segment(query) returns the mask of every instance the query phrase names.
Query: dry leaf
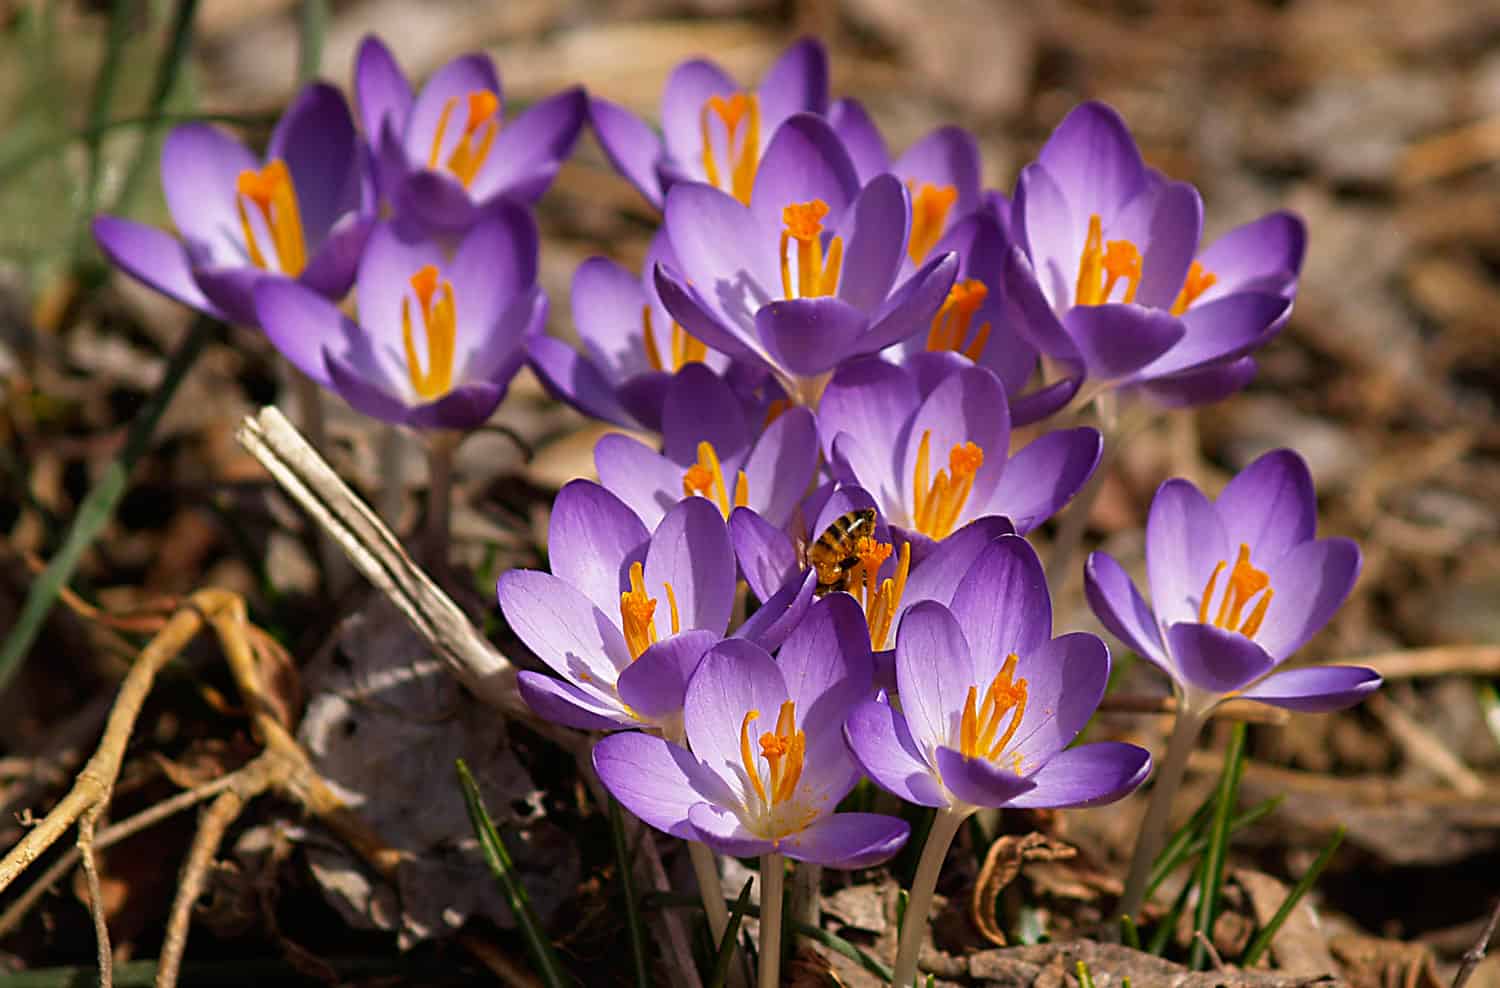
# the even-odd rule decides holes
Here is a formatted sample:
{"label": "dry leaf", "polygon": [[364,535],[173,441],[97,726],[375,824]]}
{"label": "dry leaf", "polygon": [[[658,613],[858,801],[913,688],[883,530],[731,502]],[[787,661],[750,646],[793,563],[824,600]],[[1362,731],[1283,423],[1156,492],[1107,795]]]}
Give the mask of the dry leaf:
{"label": "dry leaf", "polygon": [[969,901],[969,918],[977,930],[987,939],[998,946],[1005,946],[1008,942],[995,917],[997,900],[1002,891],[1018,876],[1025,861],[1056,861],[1075,857],[1076,848],[1036,832],[1022,836],[1008,835],[996,840],[989,848]]}

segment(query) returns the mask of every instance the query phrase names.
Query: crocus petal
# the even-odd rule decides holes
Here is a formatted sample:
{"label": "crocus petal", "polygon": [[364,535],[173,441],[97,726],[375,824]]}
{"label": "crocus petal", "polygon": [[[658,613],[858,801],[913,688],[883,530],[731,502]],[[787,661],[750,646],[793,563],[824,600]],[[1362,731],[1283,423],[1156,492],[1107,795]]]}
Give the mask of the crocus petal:
{"label": "crocus petal", "polygon": [[1316,666],[1292,669],[1276,672],[1238,695],[1242,698],[1250,699],[1295,711],[1317,713],[1343,709],[1356,703],[1380,687],[1382,679],[1373,669],[1351,666]]}
{"label": "crocus petal", "polygon": [[560,340],[547,336],[538,336],[528,341],[528,355],[531,367],[552,396],[572,406],[588,416],[628,428],[639,424],[618,400],[606,375],[597,365]]}
{"label": "crocus petal", "polygon": [[773,594],[745,621],[734,630],[733,637],[743,638],[768,651],[778,648],[790,633],[797,628],[814,600],[817,583],[815,571],[810,570],[797,579],[791,579]]}
{"label": "crocus petal", "polygon": [[699,58],[679,64],[667,78],[663,91],[660,120],[667,153],[680,164],[694,163],[693,176],[703,176],[701,164],[702,144],[702,115],[711,96],[727,97],[740,87],[715,64]]}
{"label": "crocus petal", "polygon": [[977,209],[981,182],[982,163],[978,147],[972,135],[961,127],[945,126],[933,131],[913,144],[893,165],[892,170],[904,180],[941,186],[951,186],[958,195],[949,213],[949,222],[964,216]]}
{"label": "crocus petal", "polygon": [[1139,151],[1122,118],[1114,109],[1102,103],[1092,102],[1079,105],[1067,115],[1054,131],[1038,154],[1038,161],[1068,193],[1082,219],[1096,213],[1107,218],[1134,196],[1147,183],[1147,172]]}
{"label": "crocus petal", "polygon": [[759,601],[769,600],[797,571],[799,567],[796,548],[791,538],[779,527],[772,524],[750,508],[737,508],[730,514],[729,529],[741,570],[751,590]]}
{"label": "crocus petal", "polygon": [[[887,446],[893,433],[893,426],[909,419],[921,403],[914,378],[899,367],[877,358],[865,358],[842,364],[831,378],[819,402],[818,415],[824,449],[831,454],[834,439],[841,431],[872,448]],[[880,477],[861,478],[861,485],[871,489],[887,486],[886,481],[895,479],[888,467]]]}
{"label": "crocus petal", "polygon": [[1013,798],[1008,805],[1019,808],[1066,808],[1104,805],[1118,800],[1139,786],[1150,772],[1152,761],[1149,752],[1135,745],[1119,742],[1098,742],[1062,751],[1029,778],[1034,788]]}
{"label": "crocus petal", "polygon": [[[751,433],[745,418],[744,408],[723,379],[701,363],[693,363],[685,366],[674,375],[668,387],[662,414],[663,438],[663,455],[684,467],[697,461],[699,442],[710,442],[721,461],[740,459],[748,449]],[[726,483],[732,496],[734,476],[726,476]]]}
{"label": "crocus petal", "polygon": [[578,590],[551,574],[526,570],[511,570],[502,575],[498,583],[497,592],[501,609],[512,629],[534,654],[559,674],[569,679],[601,684],[601,688],[614,684],[618,670],[630,664],[630,656],[621,632],[609,617],[598,609]]}
{"label": "crocus petal", "polygon": [[691,749],[711,772],[731,785],[742,803],[754,798],[741,755],[741,732],[749,711],[759,712],[751,731],[759,732],[773,727],[782,702],[789,698],[779,665],[762,648],[742,639],[727,639],[708,651],[688,684],[684,707],[684,724]]}
{"label": "crocus petal", "polygon": [[1288,295],[1294,286],[1303,261],[1307,240],[1305,224],[1294,214],[1282,211],[1270,214],[1231,230],[1208,246],[1199,256],[1200,265],[1216,277],[1216,282],[1204,292],[1199,301],[1204,303],[1234,292],[1245,291],[1264,291]]}
{"label": "crocus petal", "polygon": [[1051,638],[1052,610],[1043,569],[1034,549],[1020,536],[1008,535],[996,539],[985,546],[953,596],[952,611],[973,654],[974,677],[967,681],[985,687],[1010,653],[1024,657],[1042,648]]}
{"label": "crocus petal", "polygon": [[798,376],[812,377],[830,370],[854,351],[854,346],[868,326],[867,316],[852,306],[832,296],[774,301],[759,310],[755,317],[756,331],[770,355],[782,369]]}
{"label": "crocus petal", "polygon": [[861,182],[867,182],[877,175],[890,170],[891,159],[883,138],[863,106],[858,100],[846,98],[834,101],[826,116],[848,152]]}
{"label": "crocus petal", "polygon": [[841,869],[865,868],[884,862],[896,854],[906,842],[911,831],[908,822],[895,817],[871,813],[845,812],[830,814],[801,831],[783,838],[778,844],[780,852],[789,858]]}
{"label": "crocus petal", "polygon": [[1026,534],[1054,515],[1080,491],[1096,469],[1102,454],[1102,435],[1090,426],[1071,429],[1048,432],[1019,450],[1006,466],[987,501],[972,513],[999,513],[1011,518],[1018,533]]}
{"label": "crocus petal", "polygon": [[635,732],[615,734],[600,740],[594,747],[592,761],[600,780],[613,796],[635,816],[654,828],[683,839],[692,839],[695,835],[688,821],[691,808],[705,799],[695,786],[695,780],[704,773],[688,751],[661,738]]}
{"label": "crocus petal", "polygon": [[981,757],[967,758],[951,747],[943,746],[936,750],[936,762],[944,785],[958,800],[971,806],[996,808],[1008,805],[1016,798],[1034,788],[1034,782]]}
{"label": "crocus petal", "polygon": [[[358,350],[349,357],[357,365],[379,368],[381,375],[391,388],[410,377],[405,355],[402,318],[403,305],[417,306],[410,280],[424,267],[431,266],[443,272],[447,259],[437,243],[405,225],[381,221],[371,232],[357,273],[356,294],[361,325],[371,334],[366,344],[371,360],[366,364],[359,359]],[[425,354],[425,333],[418,342],[419,353]]]}
{"label": "crocus petal", "polygon": [[847,756],[840,727],[851,710],[872,695],[873,658],[864,614],[858,603],[848,594],[828,594],[812,605],[802,623],[789,635],[777,656],[788,690],[788,698],[797,703],[798,719],[807,736],[805,783],[827,761],[839,761]]}
{"label": "crocus petal", "polygon": [[418,170],[405,176],[394,192],[397,215],[407,217],[433,232],[450,235],[463,232],[473,225],[480,213],[465,187],[450,174],[426,170]]}
{"label": "crocus petal", "polygon": [[660,208],[665,196],[655,165],[663,152],[661,140],[645,121],[618,104],[596,97],[590,97],[588,109],[588,119],[600,146],[613,167],[654,206]]}
{"label": "crocus petal", "polygon": [[687,683],[702,657],[720,639],[716,633],[705,630],[689,629],[650,646],[620,673],[616,686],[621,701],[642,718],[657,721],[674,717],[681,712]]}
{"label": "crocus petal", "polygon": [[[505,385],[488,382],[473,382],[457,386],[433,401],[411,407],[400,423],[411,427],[465,431],[478,428],[488,420],[504,397]],[[338,372],[331,366],[336,378]]]}
{"label": "crocus petal", "polygon": [[198,286],[191,273],[187,256],[182,243],[164,231],[125,219],[100,214],[93,220],[92,231],[97,244],[111,262],[144,284],[190,307],[220,318],[224,318]]}
{"label": "crocus petal", "polygon": [[309,245],[315,246],[322,241],[340,215],[358,207],[360,202],[359,143],[347,104],[339,89],[324,83],[312,83],[302,89],[278,122],[268,144],[267,157],[283,159],[291,176],[303,231]]}
{"label": "crocus petal", "polygon": [[367,35],[362,39],[356,55],[354,78],[356,101],[361,126],[368,139],[373,141],[380,133],[384,122],[388,120],[398,127],[404,123],[413,99],[412,89],[391,52],[375,35]]}
{"label": "crocus petal", "polygon": [[[403,141],[408,159],[417,167],[443,167],[463,137],[462,116],[470,92],[487,91],[498,97],[500,93],[500,81],[493,62],[486,54],[471,54],[458,57],[443,66],[428,80],[412,106]],[[435,146],[439,121],[450,101],[455,101],[441,144]]]}
{"label": "crocus petal", "polygon": [[353,284],[366,242],[375,225],[374,217],[348,212],[336,221],[321,244],[312,255],[298,280],[328,298],[335,300],[343,299]]}
{"label": "crocus petal", "polygon": [[920,750],[929,751],[954,739],[968,690],[978,684],[970,647],[958,622],[947,608],[936,602],[921,602],[907,610],[898,629],[895,660],[897,684],[906,721]]}
{"label": "crocus petal", "polygon": [[1044,292],[1037,269],[1018,245],[1007,254],[1004,271],[1005,297],[1009,320],[1020,335],[1039,351],[1067,365],[1083,365],[1083,355],[1057,316]]}
{"label": "crocus petal", "polygon": [[500,193],[519,203],[532,203],[544,193],[575,144],[588,110],[587,96],[581,87],[573,87],[537,103],[502,127],[488,157],[473,181],[470,192],[476,199],[487,201]]}
{"label": "crocus petal", "polygon": [[1267,610],[1265,623],[1254,637],[1269,653],[1280,660],[1290,656],[1325,625],[1350,593],[1359,574],[1361,558],[1358,546],[1349,539],[1334,538],[1305,542],[1294,548],[1268,568],[1268,573],[1275,596]]}
{"label": "crocus petal", "polygon": [[1083,376],[1074,374],[1064,378],[1024,395],[1010,394],[1010,410],[1013,427],[1017,428],[1037,422],[1050,416],[1064,407],[1073,399],[1083,383]]}
{"label": "crocus petal", "polygon": [[[771,299],[770,291],[780,294],[779,241],[779,215],[774,226],[762,225],[736,199],[710,186],[692,183],[674,186],[667,195],[663,225],[678,257],[683,278],[730,326],[747,328],[753,324],[753,314]],[[677,315],[664,289],[661,297],[668,310]],[[678,318],[691,333],[693,328]]]}
{"label": "crocus petal", "polygon": [[827,53],[822,44],[813,38],[803,38],[791,45],[768,70],[757,91],[763,127],[773,128],[794,113],[805,112],[822,115],[829,109],[829,74]]}
{"label": "crocus petal", "polygon": [[324,359],[325,348],[337,353],[355,346],[361,335],[360,329],[331,302],[300,284],[282,278],[266,278],[258,286],[254,294],[258,323],[277,350],[304,374],[324,387],[332,387],[333,383]]}
{"label": "crocus petal", "polygon": [[[1138,305],[1166,309],[1172,306],[1184,283],[1200,240],[1203,216],[1202,200],[1196,189],[1188,183],[1167,181],[1159,184],[1151,194],[1137,196],[1137,200],[1151,199],[1147,215],[1139,231],[1131,229],[1129,216],[1118,217],[1114,230],[1106,231],[1106,237],[1120,236],[1144,245],[1140,278],[1134,300]],[[1126,207],[1126,213],[1131,211],[1131,204]]]}
{"label": "crocus petal", "polygon": [[1279,449],[1263,454],[1232,479],[1215,502],[1215,508],[1223,524],[1230,547],[1247,544],[1256,560],[1275,561],[1295,547],[1314,538],[1316,528],[1317,506],[1312,476],[1306,462],[1291,449]]}
{"label": "crocus petal", "polygon": [[615,704],[611,704],[601,697],[581,689],[573,683],[548,675],[527,670],[519,672],[517,680],[518,690],[522,698],[536,715],[545,721],[580,730],[598,730],[611,731],[639,726],[637,722]]}
{"label": "crocus petal", "polygon": [[230,266],[198,267],[192,272],[200,288],[212,303],[230,322],[251,327],[256,324],[254,292],[259,284],[271,278],[279,278],[253,266]]}
{"label": "crocus petal", "polygon": [[749,490],[749,499],[773,525],[786,525],[817,471],[819,456],[816,419],[810,410],[798,407],[787,410],[770,425],[756,442],[743,466]]}
{"label": "crocus petal", "polygon": [[776,851],[776,844],[757,836],[747,829],[740,820],[731,810],[705,802],[700,802],[689,810],[689,820],[692,830],[692,837],[721,853],[736,857],[759,857]]}
{"label": "crocus petal", "polygon": [[1030,288],[1018,301],[1037,312],[1063,312],[1075,302],[1077,279],[1091,215],[1087,213],[1076,215],[1068,193],[1042,164],[1034,163],[1023,168],[1017,180],[1016,197],[1012,212],[1017,222],[1014,251],[1021,251],[1028,263],[1006,272],[1007,291],[1012,294],[1019,290],[1022,273]]}
{"label": "crocus petal", "polygon": [[946,605],[950,604],[957,589],[968,574],[979,554],[991,541],[1003,535],[1014,534],[1014,528],[1008,518],[988,515],[970,522],[939,543],[911,572],[902,597],[902,610],[922,600],[934,600]]}
{"label": "crocus petal", "polygon": [[[682,628],[703,628],[722,635],[728,625],[735,591],[736,568],[732,546],[724,520],[717,507],[704,498],[694,497],[683,500],[669,510],[653,534],[645,560],[644,575],[647,591],[651,596],[660,597],[659,586],[670,586],[674,594]],[[677,632],[672,626],[673,610],[661,600],[653,615],[658,635],[663,639]]]}
{"label": "crocus petal", "polygon": [[1200,602],[1208,580],[1219,562],[1231,560],[1230,549],[1219,515],[1199,490],[1186,480],[1174,479],[1166,482],[1159,488],[1151,503],[1146,528],[1146,558],[1148,579],[1153,609],[1163,625],[1186,621],[1197,621]]}
{"label": "crocus petal", "polygon": [[859,341],[858,353],[873,353],[900,342],[927,328],[949,294],[959,269],[958,258],[951,252],[933,257],[894,291],[871,320],[869,328]]}
{"label": "crocus petal", "polygon": [[[1100,639],[1089,633],[1077,632],[1063,635],[1044,644],[1033,652],[1020,655],[1015,675],[1028,681],[1028,698],[1019,728],[1002,759],[1018,752],[1026,770],[1047,761],[1072,742],[1097,709],[1108,683],[1110,664],[1108,649]],[[975,662],[982,678],[987,672],[980,662]]]}
{"label": "crocus petal", "polygon": [[173,128],[162,145],[160,172],[168,210],[196,265],[219,264],[249,264],[249,257],[236,205],[238,176],[245,171],[258,169],[259,163],[249,151],[224,132],[206,124],[190,123]]}
{"label": "crocus petal", "polygon": [[1064,315],[1063,323],[1081,354],[1091,376],[1105,380],[1127,376],[1148,365],[1183,339],[1185,328],[1181,320],[1165,311],[1130,304],[1111,303],[1099,305],[1075,306]]}
{"label": "crocus petal", "polygon": [[863,771],[878,785],[905,801],[931,807],[945,806],[948,800],[931,767],[921,753],[903,716],[888,703],[871,700],[863,703],[850,714],[844,726],[849,747]]}
{"label": "crocus petal", "polygon": [[1216,403],[1241,390],[1253,379],[1256,369],[1256,360],[1251,357],[1243,357],[1224,364],[1210,366],[1168,377],[1151,379],[1143,382],[1142,388],[1157,404],[1167,408],[1181,408]]}
{"label": "crocus petal", "polygon": [[1106,628],[1129,647],[1161,667],[1170,670],[1163,641],[1153,613],[1122,566],[1111,556],[1102,552],[1093,552],[1085,565],[1085,592],[1092,611]]}
{"label": "crocus petal", "polygon": [[364,368],[325,348],[323,358],[332,388],[349,406],[362,414],[393,425],[405,424],[413,407],[403,398],[391,394],[382,383],[370,376]]}
{"label": "crocus petal", "polygon": [[484,216],[462,239],[448,264],[443,267],[443,274],[453,285],[457,315],[458,351],[455,358],[461,362],[477,348],[475,343],[493,333],[494,325],[514,299],[530,289],[536,283],[538,268],[539,235],[531,211],[510,201],[487,210]]}
{"label": "crocus petal", "polygon": [[1245,292],[1192,306],[1181,317],[1187,331],[1179,342],[1140,371],[1142,378],[1169,376],[1212,364],[1232,360],[1263,344],[1269,337],[1278,321],[1290,310],[1291,302],[1282,296],[1268,293]]}
{"label": "crocus petal", "polygon": [[1262,676],[1274,667],[1276,660],[1262,646],[1238,633],[1206,624],[1183,622],[1167,627],[1166,639],[1172,658],[1182,681],[1191,686],[1211,693],[1222,694],[1238,690]]}
{"label": "crocus petal", "polygon": [[632,562],[643,561],[650,535],[645,526],[630,508],[607,489],[589,481],[577,480],[565,485],[555,498],[549,522],[547,549],[552,573],[578,589],[601,611],[612,614],[620,607],[620,594],[628,588],[628,568]]}
{"label": "crocus petal", "polygon": [[865,313],[874,313],[886,299],[906,257],[911,208],[906,190],[894,175],[881,175],[872,180],[861,190],[840,230],[844,246],[844,253],[837,297]]}
{"label": "crocus petal", "polygon": [[[573,277],[571,288],[571,307],[574,324],[585,347],[598,364],[617,378],[651,369],[645,357],[643,312],[648,300],[640,278],[612,260],[602,257],[591,257],[578,266]],[[653,326],[654,333],[666,333],[666,326]]]}
{"label": "crocus petal", "polygon": [[663,265],[657,265],[653,270],[654,283],[664,307],[673,319],[691,335],[715,350],[732,357],[773,369],[754,329],[754,308],[767,296],[745,276],[733,283],[716,281],[719,301],[729,306],[734,315],[732,319],[725,315],[682,275]]}
{"label": "crocus petal", "polygon": [[627,505],[649,526],[657,525],[668,510],[682,498],[683,468],[657,453],[634,438],[615,433],[602,436],[594,448],[594,460],[601,482]]}
{"label": "crocus petal", "polygon": [[[821,200],[829,207],[828,222],[835,222],[854,199],[859,187],[853,164],[834,131],[822,117],[800,112],[788,118],[777,127],[766,148],[757,171],[751,195],[751,210],[766,230],[779,230],[783,227],[782,210],[790,204]],[[683,241],[672,234],[672,240],[682,256],[687,249]]]}

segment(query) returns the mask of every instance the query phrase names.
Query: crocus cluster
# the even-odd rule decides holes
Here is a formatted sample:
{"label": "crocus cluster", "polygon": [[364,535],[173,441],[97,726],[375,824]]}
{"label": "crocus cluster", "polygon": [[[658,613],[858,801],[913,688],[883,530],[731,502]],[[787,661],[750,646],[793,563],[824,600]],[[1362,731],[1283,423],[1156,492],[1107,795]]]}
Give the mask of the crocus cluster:
{"label": "crocus cluster", "polygon": [[[202,312],[260,328],[290,363],[367,415],[406,427],[467,431],[489,419],[524,361],[559,400],[638,435],[605,434],[594,450],[598,478],[564,486],[550,514],[548,571],[511,570],[499,579],[499,603],[509,626],[548,670],[521,672],[519,689],[539,718],[599,735],[592,762],[605,788],[641,821],[691,844],[711,920],[724,912],[709,852],[760,857],[765,894],[778,902],[783,859],[854,869],[890,858],[908,838],[901,801],[934,812],[903,929],[895,983],[908,986],[941,861],[961,822],[979,807],[1082,807],[1121,799],[1147,777],[1152,758],[1133,744],[1073,742],[1101,704],[1111,668],[1107,644],[1088,632],[1055,633],[1048,577],[1027,537],[1090,485],[1109,433],[1084,423],[1103,392],[1146,410],[1214,402],[1244,386],[1292,308],[1306,235],[1296,216],[1276,212],[1202,245],[1203,205],[1197,190],[1148,167],[1117,113],[1094,102],[1069,113],[1010,191],[985,188],[978,142],[958,127],[941,127],[895,155],[857,99],[831,99],[826,52],[815,40],[797,42],[751,87],[704,59],[681,64],[665,83],[658,128],[613,103],[572,89],[507,118],[497,70],[486,56],[456,58],[415,91],[384,44],[367,38],[356,57],[353,113],[332,86],[309,85],[278,123],[263,158],[208,125],[181,126],[166,141],[161,169],[177,236],[107,216],[94,225],[99,244],[126,272]],[[1184,714],[1165,774],[1178,771],[1208,711],[1229,695],[1310,711],[1351,704],[1379,683],[1368,669],[1278,667],[1328,620],[1354,584],[1360,555],[1346,539],[1316,539],[1312,477],[1296,454],[1279,450],[1254,463],[1213,502],[1183,480],[1162,486],[1146,532],[1150,605],[1115,559],[1097,553],[1087,563],[1087,597],[1106,629],[1169,675]],[[578,266],[571,290],[577,345],[548,336],[532,211],[587,121],[611,162],[662,217],[640,271],[599,256]],[[842,812],[839,803],[864,778],[887,794],[884,813]],[[776,984],[775,902],[763,911],[762,985]]]}

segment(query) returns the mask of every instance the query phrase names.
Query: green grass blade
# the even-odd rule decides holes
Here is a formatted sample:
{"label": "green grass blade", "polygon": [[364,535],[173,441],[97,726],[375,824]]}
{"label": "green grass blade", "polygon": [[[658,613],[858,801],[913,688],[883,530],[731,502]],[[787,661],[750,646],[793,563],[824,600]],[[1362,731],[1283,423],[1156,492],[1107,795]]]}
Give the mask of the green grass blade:
{"label": "green grass blade", "polygon": [[1310,890],[1330,861],[1343,840],[1345,828],[1340,825],[1327,845],[1292,889],[1271,919],[1254,937],[1243,955],[1241,966],[1249,969],[1257,962],[1302,897]]}
{"label": "green grass blade", "polygon": [[1178,894],[1168,912],[1160,919],[1147,948],[1148,953],[1158,956],[1162,956],[1178,923],[1192,889],[1199,883],[1204,867],[1204,859],[1200,858],[1197,862],[1193,872]]}
{"label": "green grass blade", "polygon": [[754,882],[753,878],[747,880],[730,913],[724,934],[716,948],[715,962],[706,988],[723,988],[729,975],[741,924],[749,904],[749,893]]}
{"label": "green grass blade", "polygon": [[1135,950],[1141,950],[1141,943],[1137,926],[1132,917],[1127,915],[1120,918],[1122,941],[1124,945]]}
{"label": "green grass blade", "polygon": [[[1225,766],[1218,790],[1208,844],[1204,852],[1204,865],[1195,928],[1205,938],[1211,938],[1222,884],[1230,830],[1229,825],[1237,797],[1240,778],[1243,771],[1246,725],[1238,722],[1233,729],[1225,757]],[[1200,970],[1206,960],[1206,951],[1202,939],[1195,939],[1190,952],[1190,966],[1195,970]]]}
{"label": "green grass blade", "polygon": [[[1148,886],[1148,897],[1174,869],[1184,861],[1202,854],[1208,845],[1209,837],[1201,834],[1192,838],[1180,849],[1174,860],[1168,861],[1165,856],[1159,858]],[[1277,796],[1268,799],[1233,818],[1230,823],[1230,837],[1257,823],[1278,809],[1284,800],[1285,796]],[[1211,798],[1209,803],[1210,809],[1213,803]]]}
{"label": "green grass blade", "polygon": [[[140,136],[140,140],[112,208],[115,213],[127,213],[140,192],[140,188],[156,159],[157,137],[163,122],[162,113],[176,88],[191,47],[198,0],[178,0],[174,10],[169,42],[161,57],[148,99],[145,117],[148,122]],[[91,127],[103,126],[107,119],[90,120]]]}
{"label": "green grass blade", "polygon": [[1079,988],[1095,988],[1091,973],[1085,962],[1080,959],[1076,965],[1077,979],[1079,984]]}
{"label": "green grass blade", "polygon": [[[115,0],[111,5],[103,55],[92,89],[87,120],[88,127],[93,130],[109,119],[114,96],[119,87],[119,69],[124,60],[125,49],[132,36],[132,24],[141,6],[133,0]],[[88,228],[99,203],[99,192],[103,174],[103,143],[101,137],[95,136],[86,140],[86,169],[82,204],[75,236],[75,254],[81,255],[88,245]]]}
{"label": "green grass blade", "polygon": [[123,447],[97,483],[84,498],[62,544],[42,574],[32,583],[20,615],[0,651],[0,692],[10,682],[35,639],[62,588],[69,582],[82,556],[112,516],[125,491],[133,468],[148,448],[154,430],[182,380],[218,327],[216,321],[200,316],[170,356],[158,387],[151,393],[130,424]]}
{"label": "green grass blade", "polygon": [[1146,895],[1148,899],[1165,878],[1189,857],[1191,847],[1211,819],[1215,797],[1212,792],[1200,805],[1186,823],[1173,833],[1156,860],[1148,882]]}
{"label": "green grass blade", "polygon": [[299,82],[306,83],[318,77],[320,69],[329,14],[328,0],[302,0],[299,28],[298,76]]}
{"label": "green grass blade", "polygon": [[483,803],[478,786],[465,762],[458,758],[456,768],[471,822],[490,870],[496,877],[536,965],[536,973],[547,988],[568,988],[568,983],[551,944],[535,914],[523,885],[515,874],[511,858]]}
{"label": "green grass blade", "polygon": [[98,139],[116,130],[134,128],[149,128],[171,124],[198,122],[220,123],[238,126],[267,128],[274,124],[276,116],[267,114],[193,113],[132,116],[110,120],[96,126],[89,126],[59,138],[36,143],[0,160],[0,182],[11,179],[30,168],[62,153],[76,142]]}
{"label": "green grass blade", "polygon": [[616,800],[610,798],[609,805],[611,832],[620,876],[625,905],[627,929],[630,937],[635,978],[638,988],[650,988],[651,984],[648,968],[648,956],[645,936],[635,889],[633,870],[633,858],[627,846],[622,809]]}

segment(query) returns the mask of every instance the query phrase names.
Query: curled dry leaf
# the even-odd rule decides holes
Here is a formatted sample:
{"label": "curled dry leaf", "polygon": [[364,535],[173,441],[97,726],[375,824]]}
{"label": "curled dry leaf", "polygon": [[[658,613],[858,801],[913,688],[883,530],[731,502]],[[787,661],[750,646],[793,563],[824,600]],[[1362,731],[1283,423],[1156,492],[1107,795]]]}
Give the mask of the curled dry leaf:
{"label": "curled dry leaf", "polygon": [[1077,854],[1076,848],[1037,832],[1027,834],[1003,836],[992,843],[987,853],[969,901],[969,917],[974,926],[984,937],[997,946],[1006,946],[1008,942],[996,919],[996,906],[999,895],[1019,874],[1024,863],[1031,861],[1055,861],[1069,859]]}

